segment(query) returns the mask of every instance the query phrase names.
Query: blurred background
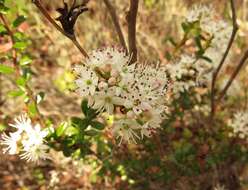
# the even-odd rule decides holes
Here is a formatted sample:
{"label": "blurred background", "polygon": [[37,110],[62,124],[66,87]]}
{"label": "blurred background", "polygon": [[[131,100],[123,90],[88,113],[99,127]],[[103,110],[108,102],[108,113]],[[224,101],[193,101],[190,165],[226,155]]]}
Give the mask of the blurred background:
{"label": "blurred background", "polygon": [[[116,173],[105,171],[105,175],[99,176],[99,164],[95,159],[79,160],[68,159],[61,153],[54,152],[52,163],[39,166],[28,164],[14,156],[0,155],[0,190],[34,190],[39,189],[80,190],[124,189],[152,189],[156,190],[169,189],[188,190],[201,189],[198,182],[213,180],[214,176],[210,173],[202,171],[197,180],[191,179],[190,175],[181,177],[174,181],[174,186],[167,187],[164,182],[170,179],[170,175],[165,174],[154,179],[145,175],[157,175],[160,169],[156,164],[147,166],[144,174],[135,179],[136,171],[131,171],[132,175],[127,174],[127,169],[121,164],[116,162],[115,169]],[[12,14],[7,16],[10,20],[20,14],[27,16],[27,21],[22,24],[19,29],[24,32],[29,39],[28,51],[34,59],[32,66],[33,77],[31,83],[33,89],[37,92],[46,92],[45,100],[40,106],[41,112],[45,117],[50,118],[55,125],[69,117],[80,115],[80,98],[74,93],[69,90],[73,77],[71,70],[72,66],[81,62],[83,58],[71,42],[54,29],[40,13],[30,0],[6,0],[7,4],[13,9]],[[230,6],[228,0],[140,0],[137,24],[137,35],[138,57],[139,61],[155,62],[159,61],[164,64],[168,64],[167,53],[173,49],[171,41],[179,42],[183,36],[181,24],[188,10],[195,4],[203,3],[209,5],[211,4],[221,17],[230,22]],[[76,25],[76,34],[82,46],[89,52],[102,46],[119,45],[116,32],[104,2],[100,0],[90,0],[88,4],[89,11],[81,15]],[[4,130],[13,117],[25,110],[25,106],[21,98],[11,98],[10,91],[16,88],[13,82],[13,78],[0,75],[0,131]],[[233,62],[239,59],[248,43],[248,0],[235,0],[237,11],[238,22],[240,29],[231,53],[233,57],[228,61]],[[129,1],[117,0],[110,0],[117,13],[127,42],[127,24],[125,19],[129,6]],[[53,18],[59,17],[55,9],[63,6],[62,0],[43,0],[42,2]],[[246,163],[241,170],[236,170],[238,177],[245,182],[240,190],[248,190],[248,167]],[[0,54],[4,54],[6,50],[6,41],[0,37]],[[246,65],[239,76],[240,82],[247,81],[245,77],[248,70]],[[125,146],[121,148],[125,153]],[[237,102],[237,106],[241,104]],[[230,170],[234,169],[230,166]]]}

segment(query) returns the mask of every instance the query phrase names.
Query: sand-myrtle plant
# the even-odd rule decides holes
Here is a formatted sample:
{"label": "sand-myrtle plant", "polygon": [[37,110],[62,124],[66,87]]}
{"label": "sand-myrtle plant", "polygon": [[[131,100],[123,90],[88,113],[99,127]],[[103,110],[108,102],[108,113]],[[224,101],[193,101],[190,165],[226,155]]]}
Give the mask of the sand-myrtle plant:
{"label": "sand-myrtle plant", "polygon": [[[219,74],[220,69],[226,69],[224,64],[228,56],[237,32],[236,11],[234,1],[230,0],[232,23],[222,19],[212,6],[196,5],[184,16],[182,27],[183,35],[181,40],[172,40],[174,45],[170,52],[166,52],[166,61],[151,63],[139,60],[139,52],[136,43],[136,26],[139,4],[139,0],[131,0],[126,20],[128,33],[126,42],[117,14],[111,2],[107,0],[103,1],[109,12],[121,45],[103,46],[87,52],[81,45],[78,40],[75,28],[78,18],[83,18],[87,13],[89,0],[79,2],[75,0],[70,4],[63,0],[63,8],[58,8],[59,15],[57,19],[52,18],[41,0],[33,0],[32,2],[52,26],[71,41],[83,56],[81,62],[77,64],[72,64],[70,73],[73,79],[69,93],[74,94],[79,99],[81,112],[57,122],[57,124],[43,115],[39,108],[45,96],[45,92],[38,92],[33,87],[32,54],[29,49],[31,41],[23,30],[23,24],[27,24],[25,16],[20,15],[16,18],[7,17],[12,10],[4,0],[0,0],[0,33],[2,38],[11,44],[1,57],[0,73],[14,80],[17,88],[9,92],[9,97],[22,99],[25,104],[20,116],[15,118],[1,137],[0,143],[4,154],[17,155],[28,162],[43,163],[53,162],[51,154],[58,152],[71,159],[79,159],[90,162],[97,168],[97,175],[103,178],[111,174],[111,181],[118,175],[124,181],[129,185],[135,184],[135,180],[144,187],[149,187],[146,172],[150,174],[152,181],[158,181],[170,189],[175,189],[174,182],[182,176],[195,177],[205,172],[221,171],[224,166],[232,165],[234,160],[247,160],[247,143],[242,143],[248,138],[248,112],[238,112],[234,106],[231,113],[237,113],[232,116],[228,106],[222,102],[223,98],[230,104],[229,97],[240,95],[247,102],[247,95],[230,93],[226,96],[228,91],[248,58],[248,50],[243,56],[231,75],[227,74]],[[216,85],[218,78],[225,79],[224,85]],[[217,182],[213,179],[214,183],[207,187],[213,189]],[[54,178],[60,176],[54,173]]]}
{"label": "sand-myrtle plant", "polygon": [[88,106],[96,110],[99,115],[104,114],[113,115],[112,129],[110,130],[118,137],[120,137],[120,143],[124,140],[128,142],[134,142],[144,136],[151,136],[163,121],[166,112],[167,100],[167,91],[168,81],[166,76],[165,67],[161,67],[158,65],[143,65],[139,63],[131,64],[130,63],[131,56],[126,55],[125,51],[117,47],[107,47],[92,52],[86,60],[83,65],[74,68],[77,78],[75,82],[77,87],[77,92],[88,102]]}

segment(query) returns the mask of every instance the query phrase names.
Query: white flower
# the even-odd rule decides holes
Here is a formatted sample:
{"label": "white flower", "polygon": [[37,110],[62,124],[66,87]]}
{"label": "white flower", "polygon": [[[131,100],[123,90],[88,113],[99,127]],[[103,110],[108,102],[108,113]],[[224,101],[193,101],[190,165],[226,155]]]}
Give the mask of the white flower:
{"label": "white flower", "polygon": [[152,109],[154,110],[150,110],[143,113],[140,119],[144,122],[145,122],[143,126],[142,124],[141,131],[141,138],[143,139],[144,136],[150,137],[155,131],[158,127],[159,129],[162,122],[162,117],[159,111],[160,110],[156,110]]}
{"label": "white flower", "polygon": [[103,112],[105,110],[108,114],[112,115],[114,110],[115,105],[122,105],[123,103],[123,99],[115,95],[115,89],[111,88],[106,91],[97,92],[94,96],[93,98],[94,98],[93,104],[91,105],[93,109],[95,109],[99,111],[99,112]]}
{"label": "white flower", "polygon": [[77,75],[78,75],[78,79],[75,82],[78,88],[77,90],[81,96],[94,95],[96,88],[98,84],[98,78],[95,72],[89,68],[86,68],[88,67],[81,65],[83,66],[78,66],[74,69]]}
{"label": "white flower", "polygon": [[31,120],[26,116],[28,115],[23,115],[15,119],[16,124],[11,124],[11,126],[17,128],[17,131],[9,134],[9,137],[5,134],[2,135],[2,139],[1,144],[8,146],[2,150],[4,151],[2,152],[12,154],[17,154],[21,153],[20,156],[23,159],[34,162],[39,162],[39,160],[46,159],[48,158],[48,147],[45,143],[44,138],[48,135],[47,131],[41,129],[39,123],[32,127]]}
{"label": "white flower", "polygon": [[208,22],[207,21],[212,19],[213,15],[213,8],[209,6],[208,8],[208,6],[200,5],[196,5],[194,6],[193,6],[191,10],[190,10],[186,16],[186,21],[191,22],[193,22],[204,19],[204,22]]}
{"label": "white flower", "polygon": [[248,111],[244,112],[241,112],[241,111],[234,114],[234,118],[233,119],[229,121],[229,126],[233,129],[232,134],[232,136],[235,136],[248,141]]}
{"label": "white flower", "polygon": [[[120,118],[114,121],[113,120],[114,131],[121,131],[123,126],[127,126],[123,133],[118,132],[117,137],[121,137],[121,143],[124,138],[127,141],[135,141],[138,137],[136,133],[140,133],[142,129],[142,125],[138,124],[135,119],[138,117],[142,120],[139,123],[145,124],[147,121],[147,126],[151,129],[150,125],[156,125],[155,129],[160,125],[162,118],[157,122],[150,120],[143,121],[142,114],[148,111],[153,111],[162,115],[166,110],[168,80],[165,67],[160,67],[160,64],[152,65],[148,65],[136,64],[128,65],[131,57],[122,50],[114,47],[109,47],[93,51],[85,62],[85,66],[76,67],[75,70],[78,76],[76,83],[78,87],[78,92],[87,99],[89,108],[90,106],[97,111],[99,118],[105,114],[113,115],[114,116],[119,115],[123,118],[129,118],[119,120]],[[145,125],[142,134],[147,134],[145,127]],[[88,84],[90,78],[90,86]]]}
{"label": "white flower", "polygon": [[8,124],[12,127],[16,128],[18,131],[20,133],[24,131],[29,131],[32,127],[31,121],[30,118],[28,118],[26,114],[24,114],[14,119],[15,123],[13,124]]}
{"label": "white flower", "polygon": [[185,17],[187,22],[192,22],[199,21],[201,30],[209,34],[211,39],[210,47],[207,49],[204,55],[212,60],[212,64],[215,69],[218,65],[226,49],[227,45],[229,42],[232,31],[232,25],[220,19],[217,19],[218,16],[214,10],[212,6],[208,6],[202,5],[200,4],[193,7],[191,11],[189,11],[187,15]]}
{"label": "white flower", "polygon": [[28,161],[37,162],[40,160],[49,158],[47,153],[48,149],[48,146],[44,144],[44,139],[47,135],[47,131],[42,131],[39,125],[38,124],[27,133],[28,138],[22,141],[23,147],[23,153],[20,155],[22,159],[26,159]]}
{"label": "white flower", "polygon": [[90,67],[94,69],[93,70],[96,68],[104,68],[104,66],[109,65],[117,71],[121,72],[123,67],[123,66],[128,65],[128,64],[130,60],[130,56],[127,56],[124,50],[120,48],[112,47],[108,47],[100,49],[94,51],[90,54],[88,59],[86,59],[85,64]]}
{"label": "white flower", "polygon": [[215,188],[214,186],[214,190],[226,190],[225,186],[223,184],[223,186],[219,184],[217,184]]}
{"label": "white flower", "polygon": [[7,147],[3,148],[3,152],[4,154],[6,153],[12,155],[17,154],[18,152],[18,148],[17,143],[20,139],[21,137],[19,132],[14,132],[16,133],[10,133],[9,136],[4,133],[2,134],[1,139],[2,139],[0,144],[4,145],[5,146]]}
{"label": "white flower", "polygon": [[49,156],[47,152],[48,148],[48,146],[44,144],[34,144],[31,146],[24,146],[23,152],[20,156],[21,158],[26,160],[28,163],[29,161],[37,163],[38,162],[41,160],[49,159]]}
{"label": "white flower", "polygon": [[140,127],[138,123],[134,120],[128,119],[121,119],[116,121],[115,120],[114,125],[112,131],[114,135],[118,138],[120,138],[119,145],[123,142],[123,140],[129,143],[133,142],[136,143],[136,139],[140,139],[140,138],[137,134],[136,129],[137,131]]}

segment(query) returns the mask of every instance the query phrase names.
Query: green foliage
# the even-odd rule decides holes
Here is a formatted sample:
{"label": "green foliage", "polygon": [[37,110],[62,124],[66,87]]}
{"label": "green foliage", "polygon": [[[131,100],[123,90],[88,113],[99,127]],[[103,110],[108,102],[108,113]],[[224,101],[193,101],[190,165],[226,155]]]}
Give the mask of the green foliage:
{"label": "green foliage", "polygon": [[13,21],[12,26],[16,28],[22,24],[26,19],[22,14],[21,16],[19,16]]}
{"label": "green foliage", "polygon": [[14,72],[14,68],[11,67],[6,65],[0,64],[0,73],[7,74],[15,73]]}

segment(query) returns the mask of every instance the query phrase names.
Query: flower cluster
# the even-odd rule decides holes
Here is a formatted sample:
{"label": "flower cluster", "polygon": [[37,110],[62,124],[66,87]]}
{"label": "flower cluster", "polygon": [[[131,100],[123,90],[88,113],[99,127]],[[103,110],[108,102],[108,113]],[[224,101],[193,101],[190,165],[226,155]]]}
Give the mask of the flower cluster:
{"label": "flower cluster", "polygon": [[209,6],[199,5],[193,7],[186,17],[186,21],[189,22],[199,22],[200,24],[200,29],[204,32],[208,34],[211,40],[211,42],[210,47],[206,49],[206,51],[204,55],[212,60],[213,67],[216,68],[218,65],[227,47],[228,42],[229,42],[232,31],[232,25],[223,20],[219,19],[216,19],[220,16],[213,10],[213,7]]}
{"label": "flower cluster", "polygon": [[239,138],[244,139],[248,141],[248,111],[244,112],[238,112],[235,114],[233,119],[229,121],[229,125],[232,129],[232,133],[231,131],[230,136],[234,136]]}
{"label": "flower cluster", "polygon": [[185,16],[186,23],[198,23],[199,30],[204,37],[204,52],[202,56],[194,55],[190,55],[184,54],[176,61],[168,66],[168,72],[173,83],[173,93],[175,97],[179,97],[181,93],[187,91],[193,87],[205,86],[209,86],[212,76],[214,69],[216,69],[225,51],[231,35],[232,30],[232,26],[226,22],[222,20],[218,19],[216,14],[211,7],[200,5],[193,7],[193,9]]}
{"label": "flower cluster", "polygon": [[122,49],[114,47],[109,47],[97,50],[92,52],[89,58],[86,60],[84,65],[78,66],[74,69],[78,79],[75,82],[77,86],[77,92],[84,98],[88,100],[88,105],[99,112],[99,115],[105,112],[109,115],[113,115],[114,119],[112,129],[113,134],[120,138],[120,143],[124,140],[128,142],[133,141],[133,142],[146,136],[151,136],[155,129],[159,128],[164,116],[166,109],[167,96],[166,95],[168,83],[165,70],[163,67],[149,65],[135,64],[129,65],[130,58]]}
{"label": "flower cluster", "polygon": [[2,134],[0,144],[4,145],[3,152],[11,155],[20,154],[20,157],[28,161],[37,162],[40,160],[47,159],[48,157],[48,147],[44,142],[44,138],[47,134],[47,132],[46,131],[42,131],[39,124],[32,126],[31,120],[25,115],[23,115],[15,119],[15,124],[11,124],[9,125],[18,130],[14,131],[16,132],[12,132],[8,135],[5,133]]}

